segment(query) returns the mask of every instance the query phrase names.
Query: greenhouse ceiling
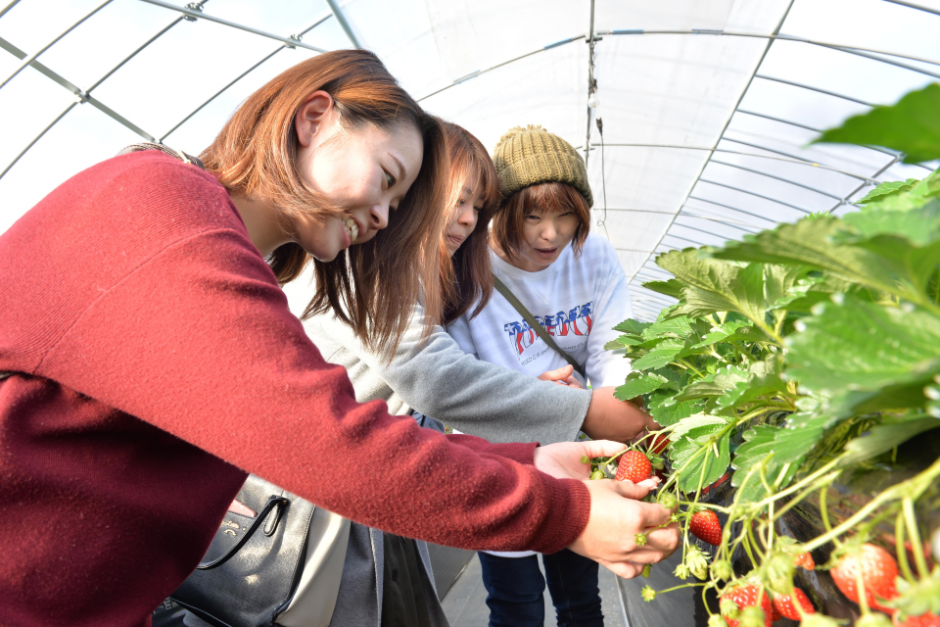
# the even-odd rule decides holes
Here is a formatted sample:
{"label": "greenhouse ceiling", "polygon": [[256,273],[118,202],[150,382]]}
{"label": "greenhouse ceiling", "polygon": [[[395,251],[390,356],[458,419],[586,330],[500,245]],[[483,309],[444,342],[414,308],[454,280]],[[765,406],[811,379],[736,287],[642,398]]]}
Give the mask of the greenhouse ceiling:
{"label": "greenhouse ceiling", "polygon": [[876,181],[921,177],[937,164],[901,165],[899,155],[883,149],[828,145],[806,146],[818,131],[940,78],[940,0],[460,0],[205,0],[184,5],[161,0],[13,0],[0,9],[0,233],[65,178],[143,138],[197,154],[208,144],[241,100],[284,68],[323,51],[356,46],[375,51],[399,80],[430,111],[467,128],[491,148],[510,127],[537,123],[567,139],[586,156],[595,199],[592,229],[612,241],[631,283],[634,311],[640,319],[652,319],[670,299],[642,288],[642,282],[667,275],[654,264],[656,254],[672,249],[718,243],[814,212],[843,212]]}

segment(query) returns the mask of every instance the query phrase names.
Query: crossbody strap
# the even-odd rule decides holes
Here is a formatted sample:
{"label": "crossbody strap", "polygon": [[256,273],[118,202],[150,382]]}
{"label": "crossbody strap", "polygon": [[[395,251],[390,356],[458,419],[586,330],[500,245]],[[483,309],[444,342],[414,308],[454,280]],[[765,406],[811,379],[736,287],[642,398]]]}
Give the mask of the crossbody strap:
{"label": "crossbody strap", "polygon": [[572,356],[560,348],[553,339],[542,326],[521,302],[497,276],[493,273],[494,286],[497,291],[504,296],[507,300],[523,317],[529,325],[545,343],[565,359],[581,376],[587,378],[584,370]]}

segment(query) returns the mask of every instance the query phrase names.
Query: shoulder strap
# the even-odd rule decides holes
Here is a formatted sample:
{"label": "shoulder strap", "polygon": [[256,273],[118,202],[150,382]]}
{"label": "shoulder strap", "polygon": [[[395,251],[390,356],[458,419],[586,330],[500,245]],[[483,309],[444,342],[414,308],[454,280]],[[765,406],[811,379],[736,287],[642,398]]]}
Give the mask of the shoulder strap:
{"label": "shoulder strap", "polygon": [[519,312],[530,326],[546,344],[554,350],[566,360],[582,377],[586,377],[584,370],[572,356],[560,348],[552,338],[528,310],[499,278],[494,273],[493,277],[495,289],[506,298],[509,303]]}
{"label": "shoulder strap", "polygon": [[119,155],[148,150],[156,150],[178,159],[184,163],[194,165],[205,171],[204,163],[198,158],[163,144],[147,142],[138,143],[130,145],[122,149],[118,154]]}

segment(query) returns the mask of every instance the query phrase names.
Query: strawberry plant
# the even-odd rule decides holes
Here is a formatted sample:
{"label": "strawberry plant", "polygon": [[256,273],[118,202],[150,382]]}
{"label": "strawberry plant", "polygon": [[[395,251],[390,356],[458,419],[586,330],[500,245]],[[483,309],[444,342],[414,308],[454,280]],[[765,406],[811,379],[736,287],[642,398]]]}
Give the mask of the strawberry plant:
{"label": "strawberry plant", "polygon": [[[934,624],[940,612],[940,567],[930,565],[931,548],[925,541],[940,522],[940,391],[940,169],[924,179],[879,184],[858,202],[859,210],[842,216],[815,215],[714,248],[676,250],[660,255],[655,263],[675,277],[643,286],[678,299],[652,322],[626,320],[615,328],[623,334],[607,348],[625,350],[634,368],[616,394],[622,401],[640,396],[663,430],[635,446],[666,467],[657,500],[679,508],[674,518],[682,527],[682,555],[674,576],[699,579],[657,591],[646,585],[641,596],[651,602],[672,589],[701,588],[709,625],[765,625],[781,614],[808,626],[840,624],[833,619],[855,618],[857,624]],[[940,86],[934,85],[904,97],[896,107],[880,107],[822,135],[821,141],[880,145],[912,153],[919,160],[940,158]],[[853,602],[851,615],[826,615],[827,595],[842,595]],[[648,456],[631,449],[629,469]],[[845,486],[865,484],[864,494]],[[612,467],[597,459],[599,470]]]}

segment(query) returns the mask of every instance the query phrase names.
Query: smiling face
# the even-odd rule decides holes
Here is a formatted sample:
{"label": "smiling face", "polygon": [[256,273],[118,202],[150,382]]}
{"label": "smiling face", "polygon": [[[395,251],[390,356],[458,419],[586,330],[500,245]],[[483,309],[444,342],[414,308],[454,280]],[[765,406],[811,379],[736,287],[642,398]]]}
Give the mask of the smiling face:
{"label": "smiling face", "polygon": [[329,96],[319,92],[324,96],[311,98],[298,114],[295,124],[298,134],[299,146],[297,163],[300,176],[305,184],[326,198],[340,213],[325,216],[305,213],[292,215],[290,219],[295,240],[313,257],[322,261],[330,261],[351,245],[365,243],[388,224],[389,219],[417,177],[422,164],[423,144],[419,131],[409,122],[393,123],[387,130],[368,122],[349,127],[342,124]]}
{"label": "smiling face", "polygon": [[475,193],[469,186],[463,186],[457,201],[453,209],[451,220],[445,232],[445,243],[451,256],[456,252],[472,233],[476,227],[480,213],[484,206],[485,200],[483,191]]}

